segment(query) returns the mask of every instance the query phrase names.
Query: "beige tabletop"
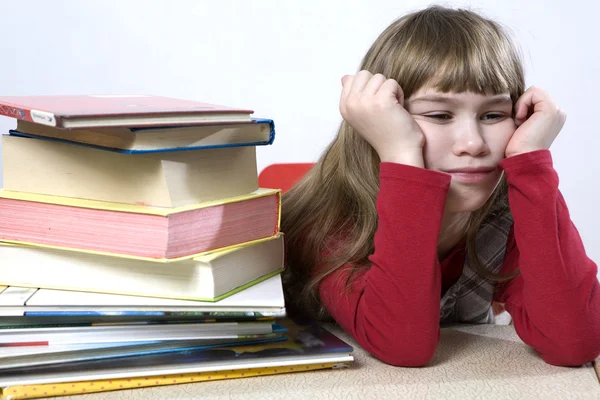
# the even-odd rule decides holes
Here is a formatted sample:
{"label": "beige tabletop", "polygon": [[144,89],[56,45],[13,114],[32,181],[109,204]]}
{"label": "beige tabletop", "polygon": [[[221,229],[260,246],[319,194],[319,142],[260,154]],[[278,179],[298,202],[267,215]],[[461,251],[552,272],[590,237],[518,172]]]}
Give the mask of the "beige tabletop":
{"label": "beige tabletop", "polygon": [[331,331],[354,346],[355,363],[350,369],[318,371],[228,380],[129,390],[65,397],[59,399],[117,400],[122,399],[297,399],[435,399],[600,399],[600,382],[591,364],[576,368],[555,367],[545,363],[527,346],[519,339],[512,326],[479,325],[444,328],[436,355],[430,365],[424,368],[398,368],[381,363],[357,346],[355,342],[337,327],[327,326]]}

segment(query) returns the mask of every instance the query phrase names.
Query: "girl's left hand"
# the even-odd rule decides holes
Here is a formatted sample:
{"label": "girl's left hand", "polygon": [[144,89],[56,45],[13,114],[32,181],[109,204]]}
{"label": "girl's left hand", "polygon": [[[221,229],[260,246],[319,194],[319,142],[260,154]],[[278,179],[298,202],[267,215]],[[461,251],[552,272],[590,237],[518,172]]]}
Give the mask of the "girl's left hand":
{"label": "girl's left hand", "polygon": [[505,153],[506,157],[509,157],[520,154],[544,149],[548,149],[562,128],[566,120],[566,113],[559,108],[545,91],[535,87],[529,87],[518,100],[515,105],[515,120],[517,127],[506,148]]}

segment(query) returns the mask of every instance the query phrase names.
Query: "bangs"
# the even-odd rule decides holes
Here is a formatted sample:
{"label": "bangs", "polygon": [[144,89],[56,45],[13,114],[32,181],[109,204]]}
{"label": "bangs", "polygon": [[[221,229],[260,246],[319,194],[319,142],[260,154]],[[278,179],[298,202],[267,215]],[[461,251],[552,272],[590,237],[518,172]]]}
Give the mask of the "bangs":
{"label": "bangs", "polygon": [[432,68],[431,74],[423,84],[434,88],[442,92],[463,92],[468,91],[481,94],[489,93],[493,94],[510,93],[512,99],[516,100],[524,90],[524,79],[520,58],[507,37],[498,32],[480,31],[471,32],[467,27],[462,27],[453,31],[449,31],[438,43],[438,51],[432,53],[430,61]]}
{"label": "bangs", "polygon": [[524,91],[524,74],[520,55],[516,47],[508,35],[498,24],[467,11],[441,9],[434,7],[424,12],[415,14],[400,20],[395,27],[384,33],[385,38],[373,50],[371,62],[373,69],[397,80],[404,92],[407,98],[422,87],[431,87],[442,92],[462,92],[469,91],[481,94],[494,94],[509,93],[514,103]]}

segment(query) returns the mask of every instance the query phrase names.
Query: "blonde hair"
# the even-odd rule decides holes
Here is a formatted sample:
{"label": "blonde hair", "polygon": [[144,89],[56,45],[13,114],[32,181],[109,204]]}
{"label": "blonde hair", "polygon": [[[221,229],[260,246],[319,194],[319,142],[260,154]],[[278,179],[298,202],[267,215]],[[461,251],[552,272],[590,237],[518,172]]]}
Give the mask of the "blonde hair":
{"label": "blonde hair", "polygon": [[[285,232],[287,257],[284,279],[287,304],[317,318],[326,315],[318,296],[318,283],[341,266],[350,265],[354,272],[369,267],[368,257],[373,251],[373,239],[378,220],[375,203],[379,187],[379,158],[373,148],[346,123],[342,122],[336,137],[310,172],[283,197],[282,231]],[[403,16],[382,32],[365,55],[360,68],[397,80],[408,98],[425,84],[443,92],[509,93],[514,104],[524,90],[524,75],[520,56],[506,31],[497,23],[468,10],[456,10],[435,6]],[[466,236],[469,256],[482,276],[495,281],[505,280],[514,276],[499,276],[486,270],[477,257],[475,234],[484,221],[498,210],[507,207],[506,184],[503,179],[483,207],[469,215]],[[348,288],[354,274],[350,273],[347,283]]]}

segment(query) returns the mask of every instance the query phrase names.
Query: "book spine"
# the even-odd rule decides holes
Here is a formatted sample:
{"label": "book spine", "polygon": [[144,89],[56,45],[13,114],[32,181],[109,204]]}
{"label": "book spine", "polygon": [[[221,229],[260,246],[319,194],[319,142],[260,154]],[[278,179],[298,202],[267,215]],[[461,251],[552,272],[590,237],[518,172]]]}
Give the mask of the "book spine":
{"label": "book spine", "polygon": [[0,114],[8,117],[54,127],[62,127],[62,122],[61,118],[50,112],[27,108],[23,108],[19,106],[5,103],[6,104],[0,104]]}
{"label": "book spine", "polygon": [[273,120],[272,119],[262,118],[253,118],[253,121],[260,124],[268,124],[270,132],[269,133],[269,137],[267,141],[258,143],[257,145],[269,145],[273,144],[275,137],[275,125]]}
{"label": "book spine", "polygon": [[178,384],[241,378],[258,376],[271,375],[327,369],[338,369],[351,367],[349,362],[337,362],[335,363],[325,363],[278,367],[266,367],[246,369],[181,374],[144,377],[145,378],[128,378],[105,380],[33,385],[13,386],[2,388],[0,399],[9,399],[14,400],[39,398],[53,396],[84,394],[118,390],[171,385]]}

